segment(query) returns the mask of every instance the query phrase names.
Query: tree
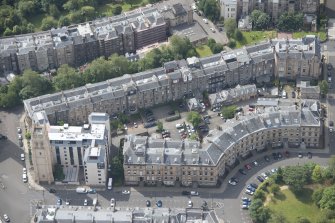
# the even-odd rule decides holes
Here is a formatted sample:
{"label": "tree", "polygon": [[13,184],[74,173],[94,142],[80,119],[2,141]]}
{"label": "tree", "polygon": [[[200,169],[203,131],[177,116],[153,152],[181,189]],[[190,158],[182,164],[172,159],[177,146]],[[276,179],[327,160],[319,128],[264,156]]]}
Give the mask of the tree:
{"label": "tree", "polygon": [[323,209],[335,210],[335,186],[330,186],[332,187],[326,187],[323,192],[321,200],[319,202],[320,208]]}
{"label": "tree", "polygon": [[23,17],[27,17],[34,14],[36,9],[35,6],[34,2],[32,1],[19,1],[18,4],[18,9],[19,11]]}
{"label": "tree", "polygon": [[86,21],[93,20],[95,17],[96,12],[94,7],[90,6],[83,6],[80,10],[81,13],[84,19],[84,21]]}
{"label": "tree", "polygon": [[253,25],[253,29],[256,30],[268,29],[266,28],[268,27],[270,20],[270,16],[267,14],[259,10],[254,10],[251,15],[251,20]]}
{"label": "tree", "polygon": [[60,27],[67,26],[71,24],[71,22],[68,16],[61,16],[58,21],[58,27]]}
{"label": "tree", "polygon": [[236,46],[236,41],[232,39],[232,41],[231,39],[228,43],[228,47],[231,48],[235,48]]}
{"label": "tree", "polygon": [[292,13],[283,13],[279,18],[277,24],[278,29],[281,31],[291,32],[299,30],[303,27],[303,14],[301,13],[294,14]]}
{"label": "tree", "polygon": [[233,105],[229,106],[223,106],[222,110],[221,111],[222,114],[225,119],[230,119],[234,118],[236,112],[237,106]]}
{"label": "tree", "polygon": [[16,92],[18,92],[19,98],[23,100],[42,95],[47,93],[51,91],[52,89],[51,83],[45,78],[40,76],[39,74],[33,71],[28,69],[29,70],[25,70],[22,76],[14,80],[15,84],[17,83],[16,87]]}
{"label": "tree", "polygon": [[312,179],[314,183],[321,183],[323,180],[323,170],[321,166],[319,165],[315,165],[315,166],[312,173]]}
{"label": "tree", "polygon": [[325,188],[320,188],[318,189],[317,189],[313,192],[312,197],[312,199],[317,206],[320,207],[320,204],[319,203],[322,198],[323,193],[324,189]]}
{"label": "tree", "polygon": [[83,71],[82,77],[85,83],[94,83],[104,81],[111,78],[115,77],[113,70],[113,66],[111,61],[105,60],[104,58],[100,57],[91,62],[90,64],[84,72]]}
{"label": "tree", "polygon": [[187,54],[190,49],[194,48],[191,43],[189,39],[185,37],[184,38],[174,35],[169,40],[169,46],[175,58],[176,59],[187,58]]}
{"label": "tree", "polygon": [[303,188],[303,186],[307,183],[307,179],[308,177],[306,171],[306,169],[302,166],[288,166],[283,169],[283,180],[285,183],[285,184],[289,185],[291,189],[295,192],[300,192]]}
{"label": "tree", "polygon": [[236,29],[234,35],[236,40],[238,41],[242,41],[244,37],[242,32],[238,29]]}
{"label": "tree", "polygon": [[250,209],[250,215],[253,221],[259,223],[263,223],[267,222],[270,217],[270,210],[267,208],[263,206],[263,201],[259,199],[254,199],[250,206],[249,211]]}
{"label": "tree", "polygon": [[220,17],[220,7],[217,1],[215,0],[201,0],[198,5],[200,10],[203,11],[204,15],[208,18],[213,21],[218,21]]}
{"label": "tree", "polygon": [[266,195],[264,191],[259,189],[254,193],[254,199],[258,199],[264,202],[266,198]]}
{"label": "tree", "polygon": [[159,121],[157,123],[157,130],[158,132],[162,132],[164,130],[163,123]]}
{"label": "tree", "polygon": [[235,31],[237,27],[237,24],[235,19],[230,18],[230,19],[225,20],[224,24],[227,36],[230,38],[232,38],[234,35]]}
{"label": "tree", "polygon": [[120,5],[116,5],[116,6],[112,8],[112,11],[113,15],[117,15],[121,14],[122,10],[122,6]]}
{"label": "tree", "polygon": [[327,82],[326,80],[322,80],[319,84],[320,89],[320,93],[323,95],[326,95],[328,92],[329,87]]}
{"label": "tree", "polygon": [[310,220],[304,217],[298,217],[297,223],[310,223]]}
{"label": "tree", "polygon": [[271,214],[271,218],[269,222],[272,223],[285,223],[287,222],[287,218],[281,213],[276,213],[272,215]]}
{"label": "tree", "polygon": [[136,5],[137,0],[125,0],[126,3],[131,5],[131,9],[135,3]]}
{"label": "tree", "polygon": [[53,17],[49,16],[45,18],[42,21],[41,25],[41,29],[45,31],[46,30],[50,30],[52,28],[56,28],[58,23]]}
{"label": "tree", "polygon": [[270,189],[271,192],[275,195],[280,191],[280,187],[276,184],[272,184],[269,189]]}
{"label": "tree", "polygon": [[48,8],[49,14],[50,15],[55,18],[58,18],[60,14],[60,12],[56,5],[55,4],[51,4],[50,6],[49,4],[49,10]]}
{"label": "tree", "polygon": [[25,134],[25,138],[28,140],[32,139],[31,138],[31,134],[28,130]]}
{"label": "tree", "polygon": [[199,126],[202,121],[201,115],[198,112],[192,111],[188,113],[187,117],[187,121],[189,121],[196,129]]}
{"label": "tree", "polygon": [[212,53],[216,54],[221,52],[222,50],[223,52],[223,45],[220,43],[216,43],[213,48],[211,48]]}
{"label": "tree", "polygon": [[54,77],[53,82],[54,86],[57,91],[70,89],[78,87],[83,85],[83,81],[79,73],[76,72],[74,68],[71,67],[66,64],[67,65],[62,65],[57,71],[57,75],[58,76]]}

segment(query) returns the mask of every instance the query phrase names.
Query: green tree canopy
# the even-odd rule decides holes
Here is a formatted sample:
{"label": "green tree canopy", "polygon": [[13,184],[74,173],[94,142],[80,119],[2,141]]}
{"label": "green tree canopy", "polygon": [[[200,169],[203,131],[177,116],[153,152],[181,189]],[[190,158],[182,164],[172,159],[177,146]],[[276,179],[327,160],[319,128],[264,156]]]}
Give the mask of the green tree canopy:
{"label": "green tree canopy", "polygon": [[298,192],[300,192],[303,188],[303,186],[307,183],[308,179],[307,173],[306,172],[306,168],[303,166],[288,166],[283,169],[283,181],[293,189],[293,191]]}
{"label": "green tree canopy", "polygon": [[320,165],[315,165],[315,166],[312,173],[312,178],[313,182],[317,183],[321,183],[323,180],[323,171],[324,171]]}
{"label": "green tree canopy", "polygon": [[189,121],[196,129],[199,126],[202,121],[202,117],[201,116],[198,112],[192,111],[188,113],[187,117],[187,121]]}
{"label": "green tree canopy", "polygon": [[116,5],[116,6],[112,8],[112,11],[113,15],[117,15],[121,14],[122,10],[122,6],[120,5]]}
{"label": "green tree canopy", "polygon": [[229,106],[223,106],[221,112],[224,118],[226,119],[230,119],[234,118],[236,112],[237,106],[233,105]]}
{"label": "green tree canopy", "polygon": [[250,209],[250,215],[253,221],[259,223],[265,223],[269,220],[271,215],[270,214],[270,210],[267,208],[263,206],[263,201],[259,199],[254,199],[250,206],[249,211]]}
{"label": "green tree canopy", "polygon": [[226,33],[229,38],[232,38],[234,35],[236,28],[237,28],[237,24],[235,19],[230,18],[230,19],[225,20],[224,23]]}
{"label": "green tree canopy", "polygon": [[301,13],[295,13],[297,14],[289,13],[283,13],[279,18],[277,24],[278,29],[281,31],[285,31],[290,32],[299,31],[303,26],[303,14]]}
{"label": "green tree canopy", "polygon": [[83,81],[82,78],[79,73],[75,71],[75,69],[67,65],[62,65],[57,71],[57,75],[58,76],[54,77],[53,82],[54,86],[57,91],[75,88],[83,85]]}
{"label": "green tree canopy", "polygon": [[251,20],[253,25],[253,29],[256,30],[268,29],[267,28],[270,22],[270,16],[267,14],[259,10],[254,10],[251,15]]}
{"label": "green tree canopy", "polygon": [[319,202],[320,208],[324,209],[335,210],[335,186],[330,186],[332,187],[328,187],[323,190],[322,197],[320,201]]}
{"label": "green tree canopy", "polygon": [[236,29],[234,35],[236,40],[241,41],[242,41],[244,37],[242,32],[238,29]]}
{"label": "green tree canopy", "polygon": [[328,92],[329,88],[328,84],[326,80],[322,80],[319,84],[320,89],[320,93],[324,95],[326,95]]}
{"label": "green tree canopy", "polygon": [[213,21],[218,21],[220,17],[220,8],[219,3],[215,0],[200,0],[199,4],[198,5],[200,10],[203,11],[204,15],[208,18]]}
{"label": "green tree canopy", "polygon": [[45,31],[48,30],[50,30],[52,28],[57,28],[58,23],[57,20],[56,21],[53,17],[49,16],[45,18],[42,21],[41,25],[41,29]]}

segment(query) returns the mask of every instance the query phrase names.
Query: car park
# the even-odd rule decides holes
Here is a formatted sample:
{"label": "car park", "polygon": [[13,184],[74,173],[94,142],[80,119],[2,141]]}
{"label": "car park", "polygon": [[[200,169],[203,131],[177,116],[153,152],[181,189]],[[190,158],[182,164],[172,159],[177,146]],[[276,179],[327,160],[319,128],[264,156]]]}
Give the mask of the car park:
{"label": "car park", "polygon": [[264,178],[260,176],[257,176],[257,180],[261,182],[264,182]]}
{"label": "car park", "polygon": [[10,219],[8,215],[6,214],[4,214],[3,217],[5,221],[6,222],[10,222]]}
{"label": "car park", "polygon": [[159,200],[156,202],[156,206],[160,208],[161,206],[162,208],[162,202],[163,201]]}
{"label": "car park", "polygon": [[239,169],[239,172],[244,175],[246,175],[246,171],[245,173],[244,169]]}
{"label": "car park", "polygon": [[150,200],[146,200],[146,207],[150,207],[151,205],[151,204]]}

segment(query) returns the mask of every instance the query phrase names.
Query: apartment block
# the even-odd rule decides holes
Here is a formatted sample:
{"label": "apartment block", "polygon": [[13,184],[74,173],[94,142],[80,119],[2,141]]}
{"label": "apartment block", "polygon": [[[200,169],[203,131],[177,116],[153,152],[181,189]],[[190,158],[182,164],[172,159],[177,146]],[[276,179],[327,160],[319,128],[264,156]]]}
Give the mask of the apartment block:
{"label": "apartment block", "polygon": [[225,20],[228,19],[235,19],[236,21],[238,14],[237,16],[238,10],[238,1],[236,0],[220,0],[220,5],[221,9],[220,12],[220,16],[224,18]]}
{"label": "apartment block", "polygon": [[[65,169],[69,169],[76,174],[78,174],[79,168],[83,167],[84,171],[86,184],[91,185],[105,185],[106,181],[109,150],[111,143],[110,135],[109,116],[104,113],[91,113],[88,117],[88,123],[81,126],[70,126],[68,123],[61,126],[54,125],[50,125],[45,112],[39,112],[34,115],[33,122],[31,123],[32,129],[32,138],[31,142],[32,156],[35,169],[35,178],[36,182],[46,182],[50,183],[54,181],[52,172],[54,165],[60,165]],[[78,178],[78,176],[73,178]]]}
{"label": "apartment block", "polygon": [[141,184],[152,185],[162,184],[170,186],[178,185],[187,186],[214,186],[218,183],[218,179],[225,174],[227,168],[231,167],[236,161],[239,158],[247,156],[252,151],[260,151],[266,148],[271,148],[281,146],[288,148],[318,148],[321,133],[320,112],[319,114],[320,105],[318,101],[303,101],[299,108],[283,108],[279,109],[273,108],[267,110],[263,113],[245,116],[240,116],[240,120],[230,120],[220,126],[220,128],[210,131],[207,137],[205,137],[201,145],[198,141],[184,140],[177,140],[155,139],[144,136],[127,135],[124,145],[124,172],[125,184],[130,185],[137,185]]}
{"label": "apartment block", "polygon": [[219,53],[205,58],[198,58],[194,57],[183,60],[166,62],[162,67],[130,75],[129,74],[102,82],[91,84],[78,88],[30,99],[24,101],[25,109],[32,120],[36,112],[44,111],[50,123],[54,124],[59,121],[63,121],[72,125],[80,125],[85,123],[89,114],[93,112],[106,112],[111,115],[121,112],[130,113],[135,113],[140,109],[180,99],[192,94],[196,97],[204,92],[215,93],[223,90],[228,87],[233,87],[239,84],[244,85],[252,82],[261,83],[266,83],[276,78],[285,80],[306,79],[317,79],[321,72],[321,59],[319,42],[315,37],[309,36],[303,39],[291,40],[274,40],[232,51]]}

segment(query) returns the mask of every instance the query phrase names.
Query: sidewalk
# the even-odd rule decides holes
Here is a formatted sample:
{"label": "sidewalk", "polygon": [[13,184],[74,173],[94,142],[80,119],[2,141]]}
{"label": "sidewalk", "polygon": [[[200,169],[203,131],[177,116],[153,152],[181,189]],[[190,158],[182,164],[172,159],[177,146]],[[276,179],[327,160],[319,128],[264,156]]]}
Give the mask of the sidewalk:
{"label": "sidewalk", "polygon": [[26,129],[25,121],[26,115],[25,113],[21,116],[20,121],[20,126],[22,130],[22,134],[23,148],[25,155],[25,161],[27,172],[29,188],[34,190],[39,191],[45,190],[44,188],[35,182],[35,175],[34,168],[31,164],[30,166],[29,153],[28,141],[25,137]]}

